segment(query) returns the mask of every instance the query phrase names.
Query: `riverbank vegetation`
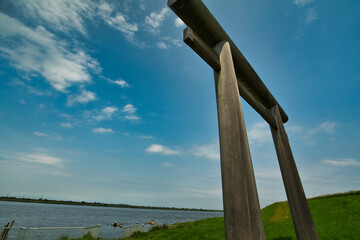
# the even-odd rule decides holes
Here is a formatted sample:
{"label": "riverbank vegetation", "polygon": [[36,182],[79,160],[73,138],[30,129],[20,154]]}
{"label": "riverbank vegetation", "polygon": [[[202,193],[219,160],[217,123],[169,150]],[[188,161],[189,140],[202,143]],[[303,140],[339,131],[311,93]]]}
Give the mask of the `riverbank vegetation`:
{"label": "riverbank vegetation", "polygon": [[219,210],[197,209],[196,209],[168,207],[164,207],[142,206],[137,206],[125,204],[113,204],[94,202],[77,201],[55,200],[51,200],[40,198],[39,199],[27,198],[8,197],[2,196],[4,197],[0,197],[0,201],[22,202],[36,203],[55,204],[75,205],[84,206],[106,207],[127,208],[149,209],[162,210],[167,210],[188,211],[197,211],[218,212],[222,212]]}

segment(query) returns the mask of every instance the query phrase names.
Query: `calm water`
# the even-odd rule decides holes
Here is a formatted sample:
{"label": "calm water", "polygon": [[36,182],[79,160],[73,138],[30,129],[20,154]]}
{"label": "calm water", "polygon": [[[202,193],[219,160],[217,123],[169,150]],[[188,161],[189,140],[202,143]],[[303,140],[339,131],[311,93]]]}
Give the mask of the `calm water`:
{"label": "calm water", "polygon": [[135,225],[136,221],[140,223],[149,222],[153,217],[156,223],[174,224],[176,221],[185,222],[188,217],[192,221],[212,217],[223,216],[223,213],[217,212],[180,211],[164,210],[131,209],[127,208],[94,207],[88,206],[78,206],[51,204],[29,203],[6,202],[0,201],[0,226],[3,226],[12,220],[15,220],[14,227],[78,227],[91,226],[101,224],[100,236],[104,238],[117,238],[121,237],[121,228],[115,228],[110,225],[115,220],[125,226]]}

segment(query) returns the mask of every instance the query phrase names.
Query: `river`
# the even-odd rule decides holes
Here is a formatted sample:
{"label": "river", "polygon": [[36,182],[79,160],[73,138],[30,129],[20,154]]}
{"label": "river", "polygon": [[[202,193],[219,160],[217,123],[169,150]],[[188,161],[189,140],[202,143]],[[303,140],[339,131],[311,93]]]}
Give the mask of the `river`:
{"label": "river", "polygon": [[136,222],[143,223],[148,222],[153,218],[157,224],[165,223],[169,225],[178,222],[184,222],[188,219],[192,221],[213,217],[223,216],[222,212],[185,211],[167,210],[140,209],[124,208],[102,207],[82,206],[55,204],[27,203],[17,202],[10,202],[0,201],[0,226],[3,226],[12,220],[15,220],[14,227],[83,227],[101,224],[100,237],[109,239],[121,237],[121,228],[113,228],[110,224],[115,221],[126,226],[131,226],[136,224]]}

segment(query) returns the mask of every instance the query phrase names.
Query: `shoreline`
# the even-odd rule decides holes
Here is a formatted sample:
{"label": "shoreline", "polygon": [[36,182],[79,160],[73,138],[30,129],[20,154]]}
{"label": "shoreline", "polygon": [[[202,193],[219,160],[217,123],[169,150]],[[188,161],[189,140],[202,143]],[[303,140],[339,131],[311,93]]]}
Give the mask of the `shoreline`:
{"label": "shoreline", "polygon": [[25,202],[34,203],[55,204],[73,205],[82,206],[104,207],[126,208],[144,209],[161,210],[165,210],[186,211],[190,211],[211,212],[224,212],[221,210],[198,209],[190,208],[185,208],[165,207],[161,207],[141,206],[137,206],[125,204],[112,204],[96,202],[75,201],[57,200],[51,200],[40,198],[38,199],[28,198],[6,197],[2,196],[1,198],[0,196],[0,201],[11,202]]}

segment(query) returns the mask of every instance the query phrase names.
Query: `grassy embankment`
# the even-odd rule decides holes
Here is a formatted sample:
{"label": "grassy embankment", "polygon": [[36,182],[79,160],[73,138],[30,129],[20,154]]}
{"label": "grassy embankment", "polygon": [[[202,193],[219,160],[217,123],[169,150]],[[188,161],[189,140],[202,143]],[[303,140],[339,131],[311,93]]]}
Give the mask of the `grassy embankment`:
{"label": "grassy embankment", "polygon": [[[346,193],[324,196],[313,198],[308,200],[309,205],[318,233],[320,239],[342,239],[359,239],[360,233],[360,190]],[[178,224],[176,228],[161,229],[146,233],[136,233],[130,238],[126,238],[129,240],[153,239],[160,240],[178,240],[182,239],[193,240],[204,240],[202,239],[214,240],[225,239],[224,230],[224,222],[223,218],[212,218],[194,222]],[[287,202],[278,202],[264,208],[262,212],[267,240],[285,240],[296,239],[289,208]]]}
{"label": "grassy embankment", "polygon": [[[333,240],[337,239],[340,240],[347,239],[345,240],[359,239],[360,233],[360,191],[353,191],[353,192],[317,197],[308,200],[309,205],[318,233],[320,239]],[[159,229],[146,233],[135,233],[129,238],[125,238],[128,240],[143,240],[147,239],[166,240],[214,240],[225,239],[224,228],[224,218],[211,218],[193,222],[177,224],[164,229]],[[287,202],[277,202],[263,209],[262,212],[267,240],[291,240],[296,238]]]}

